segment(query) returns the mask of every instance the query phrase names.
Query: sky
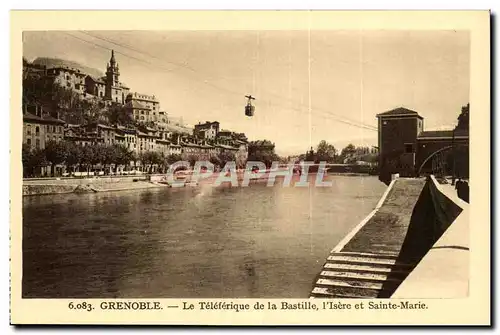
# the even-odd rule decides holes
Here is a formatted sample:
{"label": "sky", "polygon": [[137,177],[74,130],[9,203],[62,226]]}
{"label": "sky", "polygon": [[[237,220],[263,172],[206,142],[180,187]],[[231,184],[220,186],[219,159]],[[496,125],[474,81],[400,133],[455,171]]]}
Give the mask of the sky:
{"label": "sky", "polygon": [[[23,36],[23,55],[29,60],[39,57],[53,57],[71,60],[105,72],[112,48],[120,68],[120,80],[134,91],[159,97],[161,109],[191,125],[207,121],[220,121],[221,128],[245,133],[250,140],[268,139],[275,143],[277,153],[284,155],[301,154],[324,139],[340,149],[350,143],[357,145],[377,145],[376,114],[401,106],[414,110],[424,117],[424,129],[450,129],[454,124],[462,106],[469,102],[469,67],[470,48],[469,33],[462,31],[362,31],[312,30],[308,31],[59,31],[25,32]],[[248,93],[255,97],[255,115],[249,118],[244,115],[245,97]]]}

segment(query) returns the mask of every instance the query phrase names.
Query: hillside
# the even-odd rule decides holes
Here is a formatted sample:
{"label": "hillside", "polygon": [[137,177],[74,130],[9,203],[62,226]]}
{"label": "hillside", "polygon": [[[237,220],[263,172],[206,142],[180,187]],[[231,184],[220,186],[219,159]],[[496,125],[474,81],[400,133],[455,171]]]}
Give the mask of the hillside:
{"label": "hillside", "polygon": [[62,66],[79,69],[83,73],[89,74],[94,77],[100,77],[105,76],[100,70],[83,65],[76,62],[62,59],[45,57],[38,57],[31,63],[40,65],[44,65],[48,68],[59,67],[57,66]]}

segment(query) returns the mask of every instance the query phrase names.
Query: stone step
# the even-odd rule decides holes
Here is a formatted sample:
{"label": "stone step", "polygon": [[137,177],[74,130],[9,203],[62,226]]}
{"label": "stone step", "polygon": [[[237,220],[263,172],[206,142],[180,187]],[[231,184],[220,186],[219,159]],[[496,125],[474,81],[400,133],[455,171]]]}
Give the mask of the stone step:
{"label": "stone step", "polygon": [[320,277],[335,279],[335,278],[340,279],[344,279],[353,280],[351,279],[367,281],[382,282],[389,280],[395,280],[393,279],[388,279],[387,274],[362,273],[345,271],[332,270],[324,270],[320,272]]}
{"label": "stone step", "polygon": [[380,259],[397,259],[398,255],[397,253],[387,252],[389,253],[378,253],[362,252],[346,251],[342,251],[340,252],[333,252],[329,255],[335,256],[336,255],[341,255],[357,257],[368,257]]}
{"label": "stone step", "polygon": [[385,258],[371,257],[366,256],[366,257],[348,255],[336,253],[337,254],[331,254],[327,259],[327,263],[335,263],[350,264],[365,265],[378,266],[401,268],[408,268],[413,266],[410,264],[396,263],[396,259]]}
{"label": "stone step", "polygon": [[354,288],[340,287],[334,289],[325,287],[314,287],[310,297],[323,298],[328,298],[351,297],[356,298],[367,299],[376,298],[378,294],[378,291],[374,290]]}
{"label": "stone step", "polygon": [[357,264],[339,263],[335,263],[327,262],[324,266],[324,270],[340,270],[358,272],[383,273],[387,274],[391,272],[391,266],[382,266],[384,265],[373,266],[369,264],[363,264],[361,265]]}
{"label": "stone step", "polygon": [[372,265],[373,264],[358,264],[338,263],[334,263],[326,262],[323,268],[324,271],[339,271],[348,272],[363,273],[380,274],[384,274],[388,275],[390,272],[391,276],[405,275],[409,273],[408,269],[403,268],[399,268],[396,266]]}
{"label": "stone step", "polygon": [[335,279],[319,278],[316,282],[315,286],[338,287],[361,288],[374,290],[378,290],[382,289],[382,283],[378,283],[359,281],[355,280],[343,279]]}
{"label": "stone step", "polygon": [[338,254],[332,254],[326,259],[329,261],[341,262],[346,263],[372,264],[390,265],[394,265],[396,260],[392,259],[384,259],[382,258],[353,256],[342,254],[336,253]]}

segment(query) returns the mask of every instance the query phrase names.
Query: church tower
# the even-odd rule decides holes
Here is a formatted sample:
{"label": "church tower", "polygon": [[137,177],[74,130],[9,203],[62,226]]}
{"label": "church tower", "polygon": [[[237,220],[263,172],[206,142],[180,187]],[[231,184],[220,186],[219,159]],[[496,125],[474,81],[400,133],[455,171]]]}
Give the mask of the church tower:
{"label": "church tower", "polygon": [[123,99],[122,88],[119,81],[119,68],[118,64],[115,59],[114,50],[111,50],[111,57],[109,63],[107,64],[106,79],[105,99],[113,102],[122,104],[124,103]]}

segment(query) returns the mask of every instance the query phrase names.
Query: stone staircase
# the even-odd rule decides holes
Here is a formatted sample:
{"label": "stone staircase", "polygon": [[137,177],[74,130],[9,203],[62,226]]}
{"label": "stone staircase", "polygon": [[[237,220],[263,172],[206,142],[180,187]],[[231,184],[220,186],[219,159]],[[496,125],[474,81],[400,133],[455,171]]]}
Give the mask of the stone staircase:
{"label": "stone staircase", "polygon": [[326,262],[317,278],[310,297],[315,298],[371,298],[384,297],[385,292],[391,292],[397,287],[413,268],[413,264],[400,264],[396,262],[398,254],[392,253],[332,252],[328,257]]}

